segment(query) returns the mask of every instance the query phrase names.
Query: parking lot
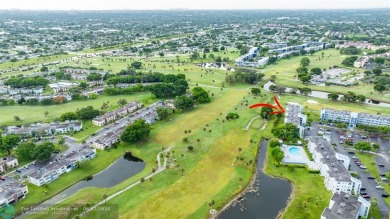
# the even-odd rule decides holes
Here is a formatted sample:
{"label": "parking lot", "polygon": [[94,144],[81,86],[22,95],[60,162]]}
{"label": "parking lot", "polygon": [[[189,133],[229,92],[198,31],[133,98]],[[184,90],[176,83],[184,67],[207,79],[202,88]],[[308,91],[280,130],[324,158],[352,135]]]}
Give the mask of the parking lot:
{"label": "parking lot", "polygon": [[[360,177],[362,184],[362,188],[366,188],[361,193],[370,196],[370,198],[376,197],[378,201],[378,206],[380,211],[383,218],[387,218],[390,211],[390,207],[387,205],[382,196],[383,193],[387,193],[384,190],[375,188],[380,184],[374,179],[369,179],[370,175],[367,170],[367,169],[359,167],[355,162],[357,159],[355,155],[353,150],[349,150],[341,144],[340,134],[337,128],[330,126],[324,126],[314,123],[307,132],[307,136],[317,136],[319,131],[322,135],[321,129],[322,127],[324,136],[331,138],[331,144],[335,144],[335,150],[339,153],[346,155],[348,155],[351,160],[350,167],[350,172],[357,172]],[[384,139],[368,137],[364,139],[355,131],[351,131],[353,132],[349,132],[350,136],[354,143],[361,141],[367,141],[373,143],[378,143],[380,146],[379,153],[375,153],[375,159],[376,163],[375,165],[378,169],[380,174],[384,174],[390,171],[389,154],[384,152],[390,150],[390,144],[389,140]],[[348,139],[348,135],[344,137]],[[382,183],[388,183],[387,181]],[[381,165],[379,168],[378,164]]]}

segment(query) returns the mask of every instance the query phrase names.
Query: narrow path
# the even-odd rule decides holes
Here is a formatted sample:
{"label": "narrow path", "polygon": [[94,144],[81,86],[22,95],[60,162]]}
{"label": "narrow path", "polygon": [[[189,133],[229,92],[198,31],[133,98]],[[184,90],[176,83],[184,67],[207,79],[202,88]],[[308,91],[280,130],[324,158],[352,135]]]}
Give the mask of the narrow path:
{"label": "narrow path", "polygon": [[[79,216],[80,217],[91,211],[95,209],[99,206],[114,198],[119,195],[128,190],[134,187],[139,184],[140,184],[140,181],[138,181],[121,190],[109,196],[104,200],[96,204],[87,210],[81,213]],[[168,148],[161,152],[157,154],[158,165],[158,169],[154,173],[147,175],[149,176],[144,177],[145,180],[150,178],[163,171],[166,169],[167,162],[167,158],[165,158],[163,164],[161,164],[160,158],[160,154],[168,151],[172,149],[172,145],[171,144]]]}
{"label": "narrow path", "polygon": [[260,117],[261,116],[257,116],[257,117],[252,118],[245,128],[244,130],[248,130],[252,122],[256,119]]}

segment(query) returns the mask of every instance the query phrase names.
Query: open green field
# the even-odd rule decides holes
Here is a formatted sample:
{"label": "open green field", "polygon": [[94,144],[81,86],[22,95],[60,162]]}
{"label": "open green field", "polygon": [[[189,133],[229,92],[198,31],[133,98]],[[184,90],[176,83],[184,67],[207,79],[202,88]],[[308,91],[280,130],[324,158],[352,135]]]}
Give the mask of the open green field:
{"label": "open green field", "polygon": [[0,65],[0,69],[15,69],[21,67],[32,65],[43,64],[41,63],[52,62],[57,61],[69,58],[75,56],[74,54],[66,54],[62,55],[54,55],[45,57],[41,57],[33,58],[25,60],[20,60],[16,62],[9,62],[1,63]]}
{"label": "open green field", "polygon": [[[194,83],[205,84],[210,86],[214,86],[221,87],[222,83],[225,82],[225,79],[227,71],[216,69],[209,68],[212,72],[206,73],[206,69],[199,67],[194,63],[190,63],[189,60],[188,55],[180,55],[180,61],[187,61],[183,64],[177,65],[175,56],[163,57],[139,58],[120,57],[116,58],[116,57],[108,61],[100,57],[96,57],[90,58],[74,61],[75,60],[62,63],[61,66],[69,66],[87,68],[91,67],[95,67],[114,73],[118,73],[122,70],[127,69],[130,64],[135,61],[139,61],[144,63],[142,71],[146,72],[150,71],[163,73],[166,74],[185,74],[187,79],[189,79],[189,83],[193,82]],[[231,55],[235,56],[237,53],[226,52],[226,56]],[[201,63],[201,59],[193,61],[196,62]],[[167,60],[172,60],[175,62],[167,62]],[[126,62],[121,60],[126,59]],[[227,87],[227,83],[225,83],[226,88]]]}
{"label": "open green field", "polygon": [[[373,84],[366,84],[361,82],[359,85],[355,86],[346,87],[333,85],[329,86],[318,86],[314,85],[304,84],[297,79],[296,74],[297,76],[296,70],[300,65],[300,61],[303,56],[298,56],[288,59],[284,59],[276,62],[276,64],[265,67],[262,72],[268,77],[272,75],[277,75],[276,83],[283,86],[299,88],[300,87],[308,87],[314,90],[329,92],[347,93],[349,91],[355,92],[357,94],[361,94],[373,99],[390,102],[390,96],[386,96],[377,92],[378,91],[373,90]],[[320,69],[326,68],[327,69],[331,66],[337,65],[341,67],[350,69],[356,72],[362,72],[365,70],[361,68],[347,67],[343,67],[341,63],[345,58],[350,57],[347,55],[340,54],[339,50],[333,49],[326,49],[328,50],[319,51],[312,55],[306,55],[310,60],[310,64],[308,67],[309,69],[317,67],[322,68]],[[324,59],[321,58],[323,51],[324,53]],[[322,60],[318,60],[319,57]]]}
{"label": "open green field", "polygon": [[[145,101],[150,102],[151,93],[136,93],[138,94],[130,95],[106,96],[103,95],[96,99],[92,99],[73,101],[64,104],[56,105],[52,105],[46,106],[42,105],[32,106],[26,105],[2,106],[0,109],[1,110],[0,117],[0,124],[5,125],[13,125],[30,123],[39,122],[51,122],[55,119],[59,118],[63,113],[72,111],[76,111],[76,109],[81,108],[88,106],[92,106],[100,110],[100,108],[104,102],[109,102],[110,106],[107,110],[111,110],[118,107],[118,103],[117,103],[119,99],[126,99],[128,102],[133,101],[137,101],[145,103]],[[22,120],[18,122],[14,121],[14,116],[19,116]],[[50,113],[45,117],[44,111],[48,111]]]}

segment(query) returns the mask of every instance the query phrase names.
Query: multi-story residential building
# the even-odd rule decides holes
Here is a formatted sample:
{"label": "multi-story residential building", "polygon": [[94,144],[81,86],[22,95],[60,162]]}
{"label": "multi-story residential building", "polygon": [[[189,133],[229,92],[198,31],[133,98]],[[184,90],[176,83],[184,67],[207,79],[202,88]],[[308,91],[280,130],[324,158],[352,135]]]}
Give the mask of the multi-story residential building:
{"label": "multi-story residential building", "polygon": [[17,134],[21,136],[23,138],[39,136],[44,136],[49,135],[60,134],[70,132],[77,132],[82,130],[82,124],[80,121],[74,120],[76,121],[55,122],[49,123],[39,123],[23,126],[8,126],[4,132],[3,131],[2,136],[4,136],[10,134]]}
{"label": "multi-story residential building", "polygon": [[4,172],[8,169],[10,168],[14,168],[19,165],[18,162],[18,160],[16,158],[9,156],[8,157],[0,158],[0,173]]}
{"label": "multi-story residential building", "polygon": [[108,112],[105,114],[97,117],[92,120],[92,123],[97,126],[103,126],[108,123],[116,120],[121,117],[128,115],[134,111],[142,107],[142,104],[138,102],[132,102],[128,104],[113,111]]}
{"label": "multi-story residential building", "polygon": [[313,157],[314,161],[319,167],[320,172],[323,177],[324,175],[324,181],[326,188],[334,193],[345,192],[349,194],[359,194],[362,185],[361,181],[351,176],[348,170],[350,164],[350,160],[348,156],[342,154],[336,153],[330,144],[327,140],[320,136],[312,137],[309,140],[308,148]]}
{"label": "multi-story residential building", "polygon": [[39,94],[43,93],[43,88],[13,88],[9,86],[1,86],[0,89],[0,94],[7,94],[11,95],[24,94]]}
{"label": "multi-story residential building", "polygon": [[73,88],[79,85],[77,84],[79,83],[75,83],[67,81],[59,81],[61,82],[49,84],[48,86],[53,89],[54,92],[56,93],[60,93],[69,91],[69,89]]}
{"label": "multi-story residential building", "polygon": [[330,121],[335,121],[347,123],[350,127],[355,127],[360,124],[372,126],[390,126],[390,116],[376,115],[369,114],[365,113],[360,113],[343,110],[338,110],[326,108],[321,109],[321,121],[327,120]]}
{"label": "multi-story residential building", "polygon": [[111,147],[116,143],[120,141],[120,134],[117,132],[109,132],[105,134],[100,138],[93,142],[92,147],[96,148],[97,149],[103,150],[107,149]]}
{"label": "multi-story residential building", "polygon": [[9,204],[12,204],[24,198],[28,191],[27,185],[24,185],[11,179],[7,179],[6,181],[2,182],[2,184],[0,187],[0,209]]}
{"label": "multi-story residential building", "polygon": [[354,63],[354,67],[358,68],[362,68],[368,63],[369,59],[367,56],[365,56],[358,58]]}
{"label": "multi-story residential building", "polygon": [[286,43],[265,43],[261,46],[266,47],[268,47],[270,49],[274,49],[286,47],[289,45]]}
{"label": "multi-story residential building", "polygon": [[304,136],[305,127],[307,119],[307,116],[302,113],[303,111],[303,106],[299,105],[301,104],[290,102],[288,102],[286,106],[285,114],[284,123],[291,123],[295,125],[299,128],[299,134],[302,139]]}
{"label": "multi-story residential building", "polygon": [[334,193],[330,201],[329,207],[325,208],[321,216],[321,219],[357,219],[360,217],[368,217],[369,210],[371,206],[370,202],[369,202],[360,196],[356,197],[344,192]]}
{"label": "multi-story residential building", "polygon": [[96,149],[80,149],[82,150],[72,152],[59,160],[54,161],[49,163],[32,174],[28,175],[29,182],[37,186],[41,186],[45,184],[48,184],[57,179],[61,175],[69,172],[75,169],[80,161],[89,160],[93,159],[96,155]]}

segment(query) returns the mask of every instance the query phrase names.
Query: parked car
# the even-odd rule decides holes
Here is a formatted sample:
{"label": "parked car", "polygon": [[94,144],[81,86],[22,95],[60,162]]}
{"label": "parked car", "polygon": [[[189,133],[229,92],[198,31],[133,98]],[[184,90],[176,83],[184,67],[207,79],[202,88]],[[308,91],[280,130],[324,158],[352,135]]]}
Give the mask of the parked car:
{"label": "parked car", "polygon": [[381,189],[382,191],[383,187],[378,185],[379,186],[374,187],[377,189]]}
{"label": "parked car", "polygon": [[22,171],[19,169],[16,170],[17,173],[21,173]]}
{"label": "parked car", "polygon": [[352,134],[347,134],[348,139],[349,138],[352,138]]}
{"label": "parked car", "polygon": [[348,154],[355,154],[355,152],[351,151],[349,151]]}
{"label": "parked car", "polygon": [[382,164],[378,164],[378,167],[386,167]]}
{"label": "parked car", "polygon": [[380,174],[381,177],[385,177],[387,175],[385,174]]}
{"label": "parked car", "polygon": [[359,190],[364,191],[367,189],[364,187],[363,187]]}
{"label": "parked car", "polygon": [[362,197],[366,199],[370,199],[370,196],[368,195],[363,195]]}
{"label": "parked car", "polygon": [[362,140],[363,139],[367,139],[367,136],[363,135],[361,135]]}
{"label": "parked car", "polygon": [[375,177],[371,176],[366,177],[369,179],[375,179]]}
{"label": "parked car", "polygon": [[367,192],[360,192],[360,195],[367,195]]}
{"label": "parked car", "polygon": [[355,156],[352,156],[352,159],[359,159]]}
{"label": "parked car", "polygon": [[7,180],[6,179],[5,177],[1,176],[0,175],[0,180],[3,181]]}
{"label": "parked car", "polygon": [[367,167],[363,165],[361,165],[360,168],[363,169],[367,169]]}
{"label": "parked car", "polygon": [[381,180],[383,181],[387,181],[389,180],[385,177],[381,177]]}
{"label": "parked car", "polygon": [[382,197],[385,197],[386,198],[390,196],[386,193],[382,193]]}

